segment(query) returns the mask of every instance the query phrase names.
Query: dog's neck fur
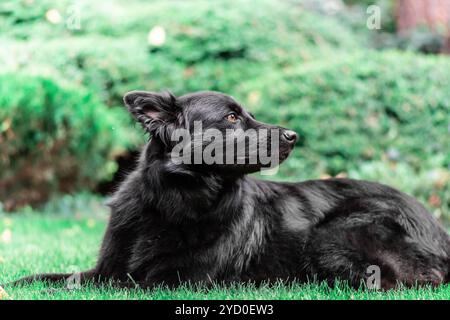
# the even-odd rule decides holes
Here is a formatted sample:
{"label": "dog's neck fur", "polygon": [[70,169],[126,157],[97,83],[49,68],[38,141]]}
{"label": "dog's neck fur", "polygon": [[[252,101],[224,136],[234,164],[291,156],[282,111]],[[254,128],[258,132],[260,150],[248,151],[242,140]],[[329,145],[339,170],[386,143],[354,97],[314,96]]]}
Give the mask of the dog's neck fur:
{"label": "dog's neck fur", "polygon": [[[242,212],[242,204],[239,200],[242,196],[241,184],[248,179],[245,175],[237,176],[227,176],[215,173],[186,171],[180,172],[170,167],[169,153],[165,151],[165,145],[157,139],[152,139],[146,146],[142,152],[137,169],[131,174],[115,195],[110,203],[114,210],[124,205],[123,200],[127,198],[130,203],[127,207],[133,207],[138,211],[150,211],[159,214],[160,218],[170,223],[181,224],[188,224],[197,222],[201,220],[214,222],[225,223],[232,220]],[[129,196],[132,189],[135,196]],[[129,197],[123,197],[125,193]]]}

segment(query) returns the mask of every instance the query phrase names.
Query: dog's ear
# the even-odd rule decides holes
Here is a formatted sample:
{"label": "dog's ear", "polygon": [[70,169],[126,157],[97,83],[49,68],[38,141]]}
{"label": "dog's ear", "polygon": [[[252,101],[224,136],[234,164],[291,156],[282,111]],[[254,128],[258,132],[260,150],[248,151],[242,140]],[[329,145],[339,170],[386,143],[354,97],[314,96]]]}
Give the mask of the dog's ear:
{"label": "dog's ear", "polygon": [[160,93],[141,91],[131,91],[124,95],[124,102],[130,112],[138,122],[140,122],[144,129],[153,134],[157,131],[159,131],[161,126],[167,126],[167,125],[175,122],[181,109],[177,104],[176,97],[169,92],[164,92]]}

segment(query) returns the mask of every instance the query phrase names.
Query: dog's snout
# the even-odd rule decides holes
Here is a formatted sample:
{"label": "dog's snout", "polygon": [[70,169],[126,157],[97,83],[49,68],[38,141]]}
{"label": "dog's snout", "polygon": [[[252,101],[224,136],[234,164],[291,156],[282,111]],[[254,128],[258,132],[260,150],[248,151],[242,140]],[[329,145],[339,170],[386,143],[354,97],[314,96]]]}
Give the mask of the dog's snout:
{"label": "dog's snout", "polygon": [[285,130],[283,133],[283,135],[287,141],[292,142],[292,143],[296,141],[297,139],[297,133],[291,130]]}

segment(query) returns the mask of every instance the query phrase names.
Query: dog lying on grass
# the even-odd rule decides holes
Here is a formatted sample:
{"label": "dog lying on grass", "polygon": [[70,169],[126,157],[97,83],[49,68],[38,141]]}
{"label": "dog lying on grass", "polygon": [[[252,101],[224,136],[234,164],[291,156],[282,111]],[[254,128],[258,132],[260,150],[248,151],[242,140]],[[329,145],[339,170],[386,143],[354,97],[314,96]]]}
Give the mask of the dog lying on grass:
{"label": "dog lying on grass", "polygon": [[[199,138],[193,128],[196,121],[201,123],[203,132],[210,129],[226,138],[234,137],[233,148],[246,130],[271,132],[256,143],[256,152],[261,151],[263,144],[275,144],[276,148],[268,147],[267,154],[281,162],[287,158],[297,139],[295,132],[280,127],[259,122],[230,96],[215,92],[200,92],[177,97],[170,94],[132,91],[123,98],[129,111],[152,137],[143,150],[137,167],[125,180],[109,202],[111,217],[102,243],[97,265],[91,270],[81,273],[81,280],[100,281],[112,280],[120,285],[150,287],[163,284],[173,287],[186,282],[201,284],[251,281],[256,283],[279,280],[292,281],[324,280],[331,284],[337,279],[344,280],[356,288],[369,280],[371,268],[379,271],[379,288],[390,289],[401,283],[408,286],[429,284],[438,285],[449,281],[450,265],[450,237],[428,211],[413,198],[389,187],[377,183],[344,179],[315,180],[298,183],[281,183],[255,179],[246,175],[271,166],[259,160],[250,162],[251,148],[245,144],[244,151],[228,148],[220,155],[215,148],[211,155],[220,160],[227,159],[232,161],[190,163],[173,157],[173,152],[177,145],[172,139],[176,130],[185,130],[184,138]],[[213,143],[224,142],[216,135],[214,140],[203,141],[194,148],[192,142],[184,143],[185,160],[193,160],[190,151],[204,151]],[[22,279],[17,282],[25,282],[37,280],[62,281],[71,274],[43,274]]]}

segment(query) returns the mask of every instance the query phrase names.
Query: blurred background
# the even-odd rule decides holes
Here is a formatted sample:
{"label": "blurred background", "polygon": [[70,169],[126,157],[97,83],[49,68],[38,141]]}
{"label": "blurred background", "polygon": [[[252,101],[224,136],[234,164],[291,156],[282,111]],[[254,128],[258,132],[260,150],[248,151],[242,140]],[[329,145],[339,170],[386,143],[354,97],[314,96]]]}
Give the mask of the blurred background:
{"label": "blurred background", "polygon": [[98,1],[2,0],[0,4],[0,212],[22,213],[27,212],[93,216],[104,213],[103,200],[133,167],[137,155],[146,138],[122,106],[122,94],[133,89],[154,90],[168,89],[177,95],[199,90],[216,90],[231,94],[262,121],[279,124],[297,131],[300,137],[294,152],[272,179],[297,181],[311,178],[346,177],[379,181],[398,188],[418,198],[442,221],[450,222],[450,57],[450,0],[375,0],[369,1],[343,0],[174,1],[119,0]]}

